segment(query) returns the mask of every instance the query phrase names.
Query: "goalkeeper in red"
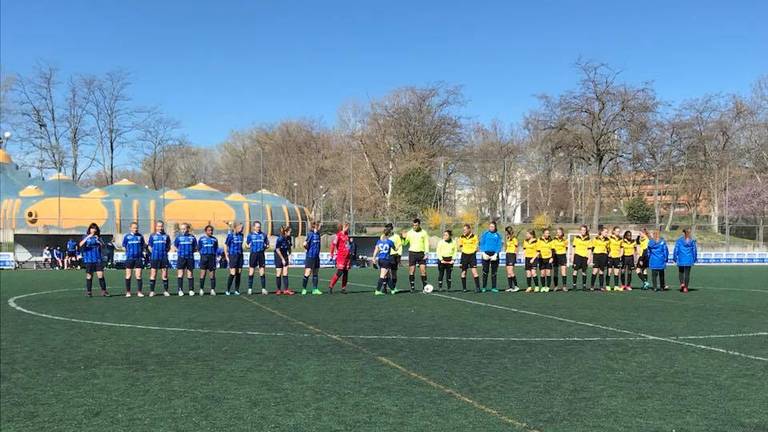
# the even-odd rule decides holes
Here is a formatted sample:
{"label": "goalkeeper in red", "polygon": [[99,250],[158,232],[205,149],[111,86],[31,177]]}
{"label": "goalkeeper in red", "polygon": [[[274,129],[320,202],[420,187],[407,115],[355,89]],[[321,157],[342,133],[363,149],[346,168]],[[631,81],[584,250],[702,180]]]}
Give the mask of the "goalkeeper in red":
{"label": "goalkeeper in red", "polygon": [[334,240],[331,244],[330,249],[331,258],[336,262],[336,271],[329,284],[329,293],[332,294],[335,286],[340,277],[342,281],[341,286],[341,291],[344,295],[347,293],[346,289],[348,281],[348,274],[351,267],[351,256],[349,246],[349,223],[339,224],[339,229]]}

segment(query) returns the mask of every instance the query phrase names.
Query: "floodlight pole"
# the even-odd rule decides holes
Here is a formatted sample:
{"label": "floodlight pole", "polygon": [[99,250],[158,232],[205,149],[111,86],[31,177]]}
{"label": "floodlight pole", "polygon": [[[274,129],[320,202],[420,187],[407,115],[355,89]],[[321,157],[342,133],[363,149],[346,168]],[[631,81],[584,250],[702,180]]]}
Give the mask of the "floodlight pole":
{"label": "floodlight pole", "polygon": [[439,180],[437,185],[438,189],[437,198],[438,214],[440,218],[440,231],[441,233],[445,231],[445,219],[443,213],[445,211],[445,207],[443,201],[444,198],[442,192],[445,188],[446,177],[444,165],[445,165],[445,158],[441,156],[440,169]]}
{"label": "floodlight pole", "polygon": [[[259,190],[260,198],[260,208],[261,218],[260,218],[262,225],[264,222],[264,205],[263,194],[264,188],[263,179],[264,171],[263,148],[259,146],[260,160],[260,192]],[[267,230],[270,231],[271,227]]]}
{"label": "floodlight pole", "polygon": [[7,144],[13,134],[9,131],[5,131],[0,138],[0,149],[3,149],[7,147]]}
{"label": "floodlight pole", "polygon": [[[161,160],[161,172],[162,178],[161,176],[162,182],[161,186],[162,194],[162,203],[163,209],[161,215],[163,222],[165,223],[165,201],[166,197],[165,184],[165,169],[164,165],[165,161],[165,151],[164,142],[160,142]],[[164,226],[165,229],[165,224]]]}
{"label": "floodlight pole", "polygon": [[502,182],[501,197],[502,204],[501,209],[501,216],[502,224],[506,223],[506,219],[507,215],[506,216],[507,196],[506,190],[507,168],[507,161],[506,156],[503,160]]}
{"label": "floodlight pole", "polygon": [[61,169],[58,170],[57,181],[57,207],[58,205],[57,217],[58,221],[57,222],[58,227],[61,228],[62,224],[61,223],[61,179]]}
{"label": "floodlight pole", "polygon": [[[354,235],[355,233],[354,212],[353,207],[353,177],[350,173],[349,180],[349,206],[351,234]],[[350,168],[354,166],[353,161],[353,153],[354,152],[350,151]]]}

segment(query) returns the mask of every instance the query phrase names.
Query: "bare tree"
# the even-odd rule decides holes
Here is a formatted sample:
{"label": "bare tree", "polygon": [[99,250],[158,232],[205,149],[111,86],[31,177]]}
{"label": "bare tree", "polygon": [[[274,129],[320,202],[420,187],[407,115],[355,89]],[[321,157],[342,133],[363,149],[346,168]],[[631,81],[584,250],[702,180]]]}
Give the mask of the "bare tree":
{"label": "bare tree", "polygon": [[65,98],[64,122],[66,127],[66,135],[69,146],[70,176],[74,182],[78,182],[81,178],[93,165],[97,158],[93,142],[93,131],[89,120],[88,111],[93,101],[93,93],[95,82],[92,78],[76,77],[70,77]]}
{"label": "bare tree", "polygon": [[434,173],[440,170],[440,165],[434,163],[436,158],[449,154],[465,142],[463,118],[456,112],[464,103],[464,98],[460,88],[439,84],[425,87],[408,87],[397,89],[380,100],[371,101],[366,110],[358,109],[354,116],[354,140],[358,143],[366,163],[372,174],[376,189],[385,202],[384,215],[391,219],[392,215],[392,197],[394,181],[398,174],[416,167],[426,167],[430,172]]}
{"label": "bare tree", "polygon": [[[11,97],[14,89],[17,77],[15,75],[6,73],[0,73],[0,133],[2,133],[9,130],[13,112],[15,107]],[[0,71],[2,68],[0,65]]]}
{"label": "bare tree", "polygon": [[[662,209],[663,202],[677,196],[677,192],[672,190],[674,186],[673,177],[675,163],[681,156],[677,150],[680,146],[680,138],[676,122],[663,118],[659,118],[648,125],[638,142],[638,149],[640,153],[639,166],[644,180],[650,179],[652,188],[655,223],[656,227],[661,223]],[[674,209],[676,205],[675,199],[672,199],[669,208],[670,215],[674,213]]]}
{"label": "bare tree", "polygon": [[66,129],[57,96],[57,92],[60,84],[58,80],[58,69],[51,65],[45,64],[39,64],[31,77],[19,79],[16,87],[17,101],[19,112],[19,129],[22,133],[18,139],[31,145],[39,154],[38,167],[42,176],[44,169],[51,168],[59,172],[64,169],[67,157],[63,144]]}
{"label": "bare tree", "polygon": [[116,163],[123,148],[129,141],[129,135],[135,130],[137,110],[131,104],[131,99],[128,92],[130,85],[129,75],[125,72],[120,70],[109,72],[95,83],[93,94],[93,102],[89,113],[93,120],[96,133],[96,138],[100,152],[100,164],[107,184],[114,184]]}
{"label": "bare tree", "polygon": [[151,110],[138,125],[136,140],[134,146],[136,151],[143,156],[141,163],[141,169],[149,180],[150,186],[155,189],[159,189],[165,186],[170,174],[174,172],[175,155],[189,150],[185,147],[181,148],[178,133],[180,126],[179,122],[155,110]]}
{"label": "bare tree", "polygon": [[179,188],[195,184],[201,182],[214,184],[219,182],[218,176],[219,170],[219,155],[216,149],[194,146],[182,137],[174,148],[173,165],[174,171],[166,180],[166,187]]}
{"label": "bare tree", "polygon": [[713,232],[718,232],[723,208],[723,202],[726,186],[730,182],[732,161],[737,145],[736,139],[742,118],[744,114],[741,107],[732,96],[708,95],[703,97],[684,102],[680,108],[681,116],[685,118],[687,127],[685,132],[687,139],[686,148],[688,157],[694,156],[698,158],[697,163],[698,172],[704,172],[708,174],[700,179],[706,185],[707,193],[706,198],[710,208],[710,221]]}
{"label": "bare tree", "polygon": [[594,175],[594,201],[592,224],[596,227],[600,217],[602,201],[603,177],[609,164],[621,156],[622,146],[626,142],[630,129],[635,122],[642,121],[649,115],[655,111],[657,102],[652,88],[648,85],[632,86],[618,81],[619,73],[611,69],[607,65],[581,61],[576,64],[582,76],[576,89],[565,93],[559,97],[541,96],[542,109],[540,115],[545,120],[546,128],[567,134],[573,156],[582,160],[592,168]]}

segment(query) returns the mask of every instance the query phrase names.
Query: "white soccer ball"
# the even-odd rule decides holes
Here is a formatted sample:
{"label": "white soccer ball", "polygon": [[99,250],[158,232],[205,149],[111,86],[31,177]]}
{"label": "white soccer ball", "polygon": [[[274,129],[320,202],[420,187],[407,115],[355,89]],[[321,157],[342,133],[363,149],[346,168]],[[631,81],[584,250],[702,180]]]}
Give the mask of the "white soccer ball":
{"label": "white soccer ball", "polygon": [[433,292],[434,288],[431,284],[426,284],[423,289],[424,293],[429,293]]}

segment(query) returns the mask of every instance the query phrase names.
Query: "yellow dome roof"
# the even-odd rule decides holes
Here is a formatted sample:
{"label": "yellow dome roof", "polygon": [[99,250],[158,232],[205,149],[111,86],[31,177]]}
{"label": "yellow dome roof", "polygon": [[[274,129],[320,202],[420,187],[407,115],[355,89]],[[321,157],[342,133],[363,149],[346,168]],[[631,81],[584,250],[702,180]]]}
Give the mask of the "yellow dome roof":
{"label": "yellow dome roof", "polygon": [[165,199],[169,199],[173,200],[178,199],[184,199],[185,197],[177,191],[175,190],[166,190],[160,197]]}
{"label": "yellow dome roof", "polygon": [[125,178],[124,178],[119,181],[113,184],[119,186],[126,186],[133,185],[137,184]]}
{"label": "yellow dome roof", "polygon": [[59,172],[49,177],[48,180],[61,180],[59,181],[71,180],[71,178],[64,174]]}
{"label": "yellow dome roof", "polygon": [[86,198],[103,198],[109,196],[108,192],[105,191],[99,188],[95,188],[85,193],[80,195],[81,197]]}
{"label": "yellow dome roof", "polygon": [[233,201],[248,201],[248,199],[243,195],[239,193],[233,193],[224,198],[226,199],[224,200]]}
{"label": "yellow dome roof", "polygon": [[258,193],[262,193],[276,196],[280,196],[279,195],[270,191],[266,189],[262,189],[257,192]]}
{"label": "yellow dome roof", "polygon": [[9,154],[3,149],[0,149],[0,163],[9,164],[11,164],[13,161]]}
{"label": "yellow dome roof", "polygon": [[33,185],[29,185],[23,189],[19,192],[19,196],[22,197],[31,197],[40,196],[44,195],[44,192],[37,186]]}
{"label": "yellow dome roof", "polygon": [[190,187],[187,189],[201,191],[205,191],[218,192],[218,190],[204,183],[201,182]]}

